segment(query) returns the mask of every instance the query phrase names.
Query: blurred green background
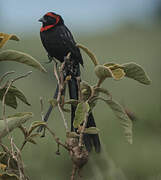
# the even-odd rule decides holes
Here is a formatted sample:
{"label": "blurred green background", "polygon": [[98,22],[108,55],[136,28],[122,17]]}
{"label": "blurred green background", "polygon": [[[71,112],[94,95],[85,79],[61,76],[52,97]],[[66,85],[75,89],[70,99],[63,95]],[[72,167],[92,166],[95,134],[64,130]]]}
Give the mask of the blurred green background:
{"label": "blurred green background", "polygon": [[[93,153],[91,154],[89,163],[82,171],[83,179],[106,180],[106,179],[115,180],[161,180],[161,86],[160,82],[161,70],[161,5],[160,1],[150,1],[140,4],[130,4],[126,1],[121,5],[121,1],[112,6],[110,3],[105,2],[97,8],[99,12],[91,14],[93,10],[88,2],[86,7],[83,11],[80,18],[79,13],[82,9],[77,12],[76,16],[79,20],[75,20],[72,14],[76,5],[67,4],[60,3],[59,13],[63,12],[63,16],[67,25],[72,31],[75,37],[76,41],[88,47],[91,51],[95,53],[101,64],[108,62],[124,63],[131,62],[135,62],[143,66],[152,81],[151,86],[146,86],[130,79],[124,79],[120,81],[115,81],[111,79],[105,81],[103,87],[108,89],[113,94],[113,99],[117,100],[123,105],[134,113],[137,119],[133,123],[133,145],[127,144],[124,137],[119,122],[115,117],[110,109],[101,101],[94,110],[94,115],[99,129],[103,152],[101,155]],[[34,114],[32,121],[41,119],[40,114],[40,104],[39,99],[42,95],[44,102],[44,112],[46,112],[48,105],[48,100],[52,98],[56,85],[56,81],[53,75],[53,68],[52,64],[44,64],[48,60],[47,55],[42,46],[39,36],[39,30],[40,26],[36,20],[46,12],[50,5],[41,3],[37,5],[33,4],[31,9],[17,10],[13,15],[15,0],[12,6],[8,0],[2,2],[0,15],[2,22],[1,31],[8,33],[16,33],[21,38],[20,42],[11,41],[2,49],[13,49],[22,51],[28,53],[34,57],[48,70],[47,74],[44,74],[24,65],[10,62],[0,62],[0,74],[10,70],[16,71],[12,78],[31,70],[33,71],[32,75],[22,80],[17,81],[15,85],[22,90],[32,105],[30,108],[20,102],[17,111],[7,107],[7,114],[13,114],[20,111],[32,111]],[[72,164],[67,152],[61,148],[61,156],[55,154],[57,147],[52,137],[47,133],[46,137],[41,139],[37,139],[37,145],[28,144],[24,149],[23,156],[27,173],[32,179],[47,180],[59,179],[60,180],[69,179],[72,168]],[[49,121],[49,125],[63,141],[65,139],[65,132],[62,119],[57,109],[51,115]],[[96,80],[94,73],[94,67],[87,55],[82,52],[84,59],[85,68],[81,68],[82,75],[82,79],[94,84]],[[17,129],[13,134],[18,145],[23,141],[21,132]],[[122,6],[127,7],[127,12],[121,11]],[[65,114],[68,120],[70,125],[70,116]],[[106,13],[110,8],[111,16]],[[54,6],[55,11],[59,3]],[[34,20],[31,16],[38,16]],[[83,25],[83,19],[87,19]],[[93,9],[95,3],[92,3]],[[140,8],[139,12],[136,11]],[[124,12],[124,15],[120,15]],[[110,23],[107,23],[109,19]],[[7,137],[4,142],[7,141]],[[30,23],[35,23],[36,25]]]}

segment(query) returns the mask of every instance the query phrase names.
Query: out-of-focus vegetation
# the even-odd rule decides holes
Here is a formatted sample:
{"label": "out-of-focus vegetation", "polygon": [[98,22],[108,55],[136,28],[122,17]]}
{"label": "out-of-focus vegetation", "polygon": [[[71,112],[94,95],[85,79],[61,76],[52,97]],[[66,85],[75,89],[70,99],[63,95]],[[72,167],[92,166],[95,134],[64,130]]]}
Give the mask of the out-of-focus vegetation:
{"label": "out-of-focus vegetation", "polygon": [[[107,87],[112,93],[114,99],[116,99],[126,107],[132,111],[136,117],[136,121],[134,121],[133,134],[133,146],[126,143],[116,118],[108,108],[101,102],[94,111],[96,122],[99,129],[103,147],[105,152],[107,152],[107,160],[110,156],[109,164],[104,168],[101,157],[99,162],[99,154],[90,156],[97,160],[90,162],[83,171],[84,179],[101,179],[102,170],[105,175],[110,167],[111,178],[118,180],[118,171],[126,177],[125,179],[134,180],[141,180],[145,179],[152,180],[161,177],[161,88],[160,80],[161,72],[161,25],[156,25],[145,27],[141,27],[137,25],[129,24],[121,27],[114,32],[108,33],[104,31],[97,34],[87,35],[83,34],[79,37],[74,37],[78,42],[83,44],[93,51],[97,56],[101,64],[112,61],[120,64],[132,61],[137,63],[144,67],[153,82],[150,86],[146,86],[128,79],[117,81],[110,79],[104,82],[103,87]],[[21,36],[21,43],[10,42],[3,48],[19,50],[30,54],[42,63],[48,71],[47,75],[34,70],[30,77],[16,83],[16,87],[22,89],[32,106],[28,107],[23,104],[17,109],[20,111],[32,111],[35,115],[33,120],[40,120],[40,107],[39,98],[41,95],[44,99],[44,112],[48,107],[48,101],[53,95],[56,85],[56,81],[53,75],[53,64],[43,64],[43,62],[48,62],[47,55],[40,42],[39,33],[33,35]],[[26,168],[29,176],[33,179],[49,180],[56,179],[62,180],[69,179],[72,166],[71,162],[68,158],[67,153],[61,148],[61,156],[55,155],[56,145],[51,136],[48,133],[45,138],[39,139],[36,146],[29,144],[24,148],[23,155]],[[49,124],[59,137],[65,139],[65,131],[63,127],[63,123],[57,110],[54,110],[49,120]],[[84,68],[81,69],[82,73],[82,79],[90,82],[94,82],[94,68],[88,57],[82,52],[84,56]],[[0,69],[1,73],[10,70],[16,70],[17,75],[31,68],[18,64],[10,62],[1,63]],[[23,140],[18,129],[15,133],[17,142],[22,142]],[[9,115],[14,111],[9,108],[6,108]],[[92,165],[95,161],[99,166]]]}

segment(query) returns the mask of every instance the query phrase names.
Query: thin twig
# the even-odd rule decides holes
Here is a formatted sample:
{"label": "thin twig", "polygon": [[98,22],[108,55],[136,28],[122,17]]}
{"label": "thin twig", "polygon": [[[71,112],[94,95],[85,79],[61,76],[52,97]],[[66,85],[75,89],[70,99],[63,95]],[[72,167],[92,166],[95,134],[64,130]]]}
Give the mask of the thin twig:
{"label": "thin twig", "polygon": [[27,142],[25,139],[20,149],[20,151],[22,151]]}
{"label": "thin twig", "polygon": [[69,131],[68,128],[67,121],[66,120],[60,104],[60,100],[62,91],[64,87],[62,86],[64,86],[63,81],[62,75],[63,77],[62,69],[64,68],[65,62],[61,65],[60,72],[60,76],[61,76],[60,80],[57,72],[56,66],[54,63],[54,73],[57,80],[59,89],[57,98],[58,106],[60,112],[64,123],[65,128],[67,132]]}
{"label": "thin twig", "polygon": [[1,87],[0,85],[0,90],[3,89],[8,85],[9,81],[5,82]]}
{"label": "thin twig", "polygon": [[81,129],[79,140],[79,142],[78,146],[81,147],[83,146],[83,137],[86,126],[86,125],[88,121],[88,112],[86,112],[85,119],[83,123],[83,125]]}
{"label": "thin twig", "polygon": [[12,80],[12,84],[13,83],[18,80],[24,78],[28,76],[33,72],[31,71],[27,72],[26,74],[19,76],[16,78]]}
{"label": "thin twig", "polygon": [[72,171],[71,180],[74,180],[75,178],[76,173],[77,169],[77,167],[74,163],[73,166]]}
{"label": "thin twig", "polygon": [[69,147],[67,146],[60,141],[60,140],[52,130],[46,125],[45,126],[47,130],[48,128],[48,130],[52,135],[56,142],[56,143],[60,145],[69,151],[71,149],[67,148]]}
{"label": "thin twig", "polygon": [[4,78],[10,74],[15,73],[15,71],[9,71],[5,73],[0,77],[0,84],[2,82]]}
{"label": "thin twig", "polygon": [[[21,152],[14,142],[12,138],[11,139],[11,143],[12,153],[12,157],[16,160],[18,167],[19,172],[19,176],[20,180],[26,180],[27,179],[24,172],[24,167],[23,162],[21,156]],[[14,150],[14,148],[16,150],[16,154]]]}

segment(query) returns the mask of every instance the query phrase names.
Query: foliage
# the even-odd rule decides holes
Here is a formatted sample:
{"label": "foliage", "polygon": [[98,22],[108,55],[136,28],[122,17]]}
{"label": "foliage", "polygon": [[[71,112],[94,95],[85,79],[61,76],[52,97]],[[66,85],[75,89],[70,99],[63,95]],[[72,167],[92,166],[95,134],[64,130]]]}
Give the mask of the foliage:
{"label": "foliage", "polygon": [[[2,119],[0,123],[0,141],[7,135],[10,136],[10,132],[15,128],[19,128],[22,132],[24,136],[24,140],[19,150],[11,137],[10,138],[12,150],[11,152],[4,144],[0,144],[2,146],[3,150],[0,155],[0,168],[1,170],[0,179],[23,179],[25,180],[29,178],[25,174],[21,156],[21,152],[28,141],[33,144],[37,144],[35,138],[41,135],[33,130],[40,127],[48,130],[53,137],[58,146],[56,154],[60,155],[59,146],[63,147],[68,151],[73,163],[73,169],[71,179],[72,180],[76,177],[76,172],[79,174],[80,169],[88,162],[89,155],[84,146],[83,139],[84,134],[98,134],[102,130],[95,127],[86,128],[89,113],[97,106],[97,102],[101,100],[101,101],[105,102],[115,115],[120,122],[120,124],[123,129],[125,137],[128,143],[132,144],[133,140],[132,135],[132,122],[128,115],[126,110],[115,100],[113,98],[111,93],[106,88],[102,87],[103,82],[109,78],[112,78],[117,81],[127,77],[135,80],[148,86],[151,82],[147,74],[141,66],[132,62],[124,64],[119,64],[112,62],[101,65],[96,57],[89,49],[82,45],[78,44],[77,46],[87,53],[94,65],[94,72],[98,79],[97,84],[92,85],[87,82],[83,81],[79,83],[79,100],[70,99],[65,101],[65,96],[62,92],[66,84],[70,79],[69,77],[64,80],[62,73],[65,62],[64,62],[59,69],[59,77],[56,69],[56,65],[54,63],[54,73],[57,79],[59,87],[58,97],[49,101],[53,108],[58,107],[63,120],[66,131],[66,142],[62,143],[60,139],[56,135],[48,126],[45,122],[37,121],[33,122],[28,129],[25,126],[21,125],[34,116],[33,113],[29,112],[22,113],[18,113],[9,117],[5,117],[5,104],[15,109],[18,107],[17,98],[27,105],[30,105],[27,99],[19,89],[12,84],[17,80],[28,75],[19,76],[18,78],[8,81],[2,85],[2,83],[5,77],[14,72],[6,72],[0,79],[0,99],[2,102],[2,106],[3,110]],[[36,59],[25,53],[13,50],[5,50],[0,53],[0,61],[13,61],[25,64],[41,71],[42,72],[47,72],[44,68]],[[70,132],[63,112],[69,112],[69,109],[64,108],[65,105],[72,105],[76,107],[75,116],[73,126],[78,130],[75,132]],[[3,47],[8,40],[14,40],[19,41],[19,38],[15,35],[0,33],[0,48]],[[41,117],[44,121],[43,110],[43,105],[41,101]],[[70,59],[70,52],[66,59]]]}

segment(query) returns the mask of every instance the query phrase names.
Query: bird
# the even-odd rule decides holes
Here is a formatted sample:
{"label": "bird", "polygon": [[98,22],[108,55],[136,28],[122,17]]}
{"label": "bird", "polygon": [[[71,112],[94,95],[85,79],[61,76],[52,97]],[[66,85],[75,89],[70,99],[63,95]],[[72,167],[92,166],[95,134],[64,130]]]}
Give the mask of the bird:
{"label": "bird", "polygon": [[[80,50],[77,46],[73,36],[72,34],[65,24],[63,19],[60,15],[53,12],[47,12],[43,17],[38,20],[42,23],[42,26],[40,30],[40,35],[41,41],[44,47],[48,54],[49,60],[56,59],[63,64],[65,58],[69,52],[70,53],[70,60],[72,65],[71,69],[69,66],[67,69],[68,72],[67,75],[71,74],[71,78],[68,82],[69,95],[70,99],[73,99],[78,100],[78,90],[77,77],[80,77],[80,65],[83,66],[83,59]],[[83,138],[86,149],[90,152],[94,146],[96,152],[100,152],[101,148],[100,140],[98,134],[84,134]],[[88,118],[87,124],[86,127],[96,127],[96,125],[92,112],[90,112]],[[72,105],[71,106],[71,131],[75,131],[77,130],[73,127],[73,123],[75,115],[76,107]],[[52,110],[51,104],[44,118],[44,121],[47,121]],[[58,84],[56,90],[56,91],[53,98],[57,98],[58,92]]]}

